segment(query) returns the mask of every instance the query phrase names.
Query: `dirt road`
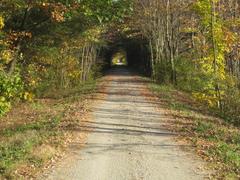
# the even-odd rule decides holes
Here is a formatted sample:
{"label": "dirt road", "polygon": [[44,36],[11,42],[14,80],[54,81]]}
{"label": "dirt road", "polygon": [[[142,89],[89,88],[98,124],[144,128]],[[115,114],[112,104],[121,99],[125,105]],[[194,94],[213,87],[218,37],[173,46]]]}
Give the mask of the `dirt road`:
{"label": "dirt road", "polygon": [[[160,112],[156,111],[155,104],[148,102],[145,97],[141,96],[141,92],[146,85],[138,78],[131,75],[127,69],[119,68],[111,71],[110,75],[112,80],[108,83],[106,91],[106,98],[92,110],[93,120],[87,126],[93,128],[88,137],[86,144],[82,148],[82,144],[73,144],[71,148],[73,153],[62,162],[54,169],[46,175],[39,179],[60,180],[169,180],[205,179],[206,174],[200,171],[198,167],[202,166],[201,162],[190,153],[184,152],[174,140],[175,134],[165,130],[162,126],[162,122],[163,116]],[[81,127],[78,129],[81,131]]]}

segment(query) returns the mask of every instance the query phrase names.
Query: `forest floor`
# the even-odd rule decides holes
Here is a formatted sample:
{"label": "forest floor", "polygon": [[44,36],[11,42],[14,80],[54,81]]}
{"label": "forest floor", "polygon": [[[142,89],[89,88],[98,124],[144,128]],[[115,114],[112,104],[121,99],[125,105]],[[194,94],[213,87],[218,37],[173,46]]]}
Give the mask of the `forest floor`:
{"label": "forest floor", "polygon": [[157,100],[153,101],[147,86],[149,82],[138,76],[131,73],[125,68],[114,68],[107,76],[108,81],[105,86],[105,90],[97,93],[104,94],[100,97],[96,96],[97,105],[93,105],[90,118],[83,123],[71,127],[71,131],[82,132],[86,132],[88,136],[85,142],[77,141],[71,143],[68,153],[56,167],[49,169],[39,176],[38,179],[61,180],[72,180],[76,179],[87,180],[135,180],[184,179],[202,179],[209,178],[210,174],[205,163],[200,158],[194,154],[192,145],[182,141],[176,141],[177,134],[165,128],[170,126],[171,121],[170,117],[157,108],[162,104]]}

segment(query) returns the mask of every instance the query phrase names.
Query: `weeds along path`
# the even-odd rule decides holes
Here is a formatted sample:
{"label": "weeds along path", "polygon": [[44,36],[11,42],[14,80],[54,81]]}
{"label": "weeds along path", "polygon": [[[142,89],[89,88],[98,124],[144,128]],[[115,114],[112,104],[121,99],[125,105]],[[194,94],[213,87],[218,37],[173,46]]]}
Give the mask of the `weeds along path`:
{"label": "weeds along path", "polygon": [[93,109],[92,115],[93,119],[84,125],[73,127],[77,131],[89,131],[90,133],[85,144],[77,143],[71,144],[71,149],[72,153],[53,169],[38,179],[60,180],[152,180],[159,180],[176,179],[180,180],[193,179],[203,179],[209,175],[205,172],[199,169],[204,165],[201,161],[193,156],[193,155],[182,150],[182,146],[174,141],[176,135],[164,129],[163,124],[167,121],[166,117],[155,109],[156,104],[149,102],[146,98],[141,95],[146,87],[145,83],[140,77],[132,75],[126,68],[116,68],[111,71],[106,79],[111,79],[106,87],[104,99],[99,99],[101,102],[96,105]]}

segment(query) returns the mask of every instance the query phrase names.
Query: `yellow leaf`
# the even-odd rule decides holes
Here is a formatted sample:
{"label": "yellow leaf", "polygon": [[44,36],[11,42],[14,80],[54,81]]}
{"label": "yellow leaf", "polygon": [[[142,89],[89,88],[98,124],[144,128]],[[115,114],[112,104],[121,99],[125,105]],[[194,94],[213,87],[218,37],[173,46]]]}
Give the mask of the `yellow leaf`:
{"label": "yellow leaf", "polygon": [[4,26],[4,21],[3,17],[0,16],[0,31]]}

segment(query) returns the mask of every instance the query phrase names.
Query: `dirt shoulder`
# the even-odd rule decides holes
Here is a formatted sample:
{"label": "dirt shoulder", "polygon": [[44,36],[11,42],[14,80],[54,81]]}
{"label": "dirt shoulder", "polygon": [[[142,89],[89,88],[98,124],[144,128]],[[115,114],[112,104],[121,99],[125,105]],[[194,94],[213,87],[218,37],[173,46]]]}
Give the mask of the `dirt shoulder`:
{"label": "dirt shoulder", "polygon": [[230,124],[224,122],[224,120],[217,117],[202,104],[195,101],[190,94],[177,90],[170,86],[164,85],[159,85],[152,83],[147,79],[149,85],[147,90],[144,91],[143,95],[148,97],[149,101],[157,103],[158,111],[162,112],[168,118],[164,126],[171,131],[176,132],[179,136],[177,140],[192,146],[196,154],[204,160],[208,162],[209,168],[216,174],[211,178],[224,179],[240,179],[240,129]]}
{"label": "dirt shoulder", "polygon": [[0,179],[17,179],[21,178],[28,179],[34,178],[38,173],[53,166],[62,158],[67,151],[68,145],[74,141],[84,142],[87,136],[87,132],[81,132],[71,131],[71,127],[79,124],[83,124],[90,120],[89,115],[91,111],[92,104],[94,103],[93,97],[99,96],[97,97],[101,98],[102,94],[97,92],[103,88],[103,83],[107,82],[100,79],[98,83],[94,82],[87,84],[84,89],[80,89],[75,93],[63,98],[53,99],[35,99],[34,102],[28,103],[21,103],[15,106],[6,116],[1,119],[0,132],[1,136],[0,141],[0,146],[1,150],[0,157]]}

